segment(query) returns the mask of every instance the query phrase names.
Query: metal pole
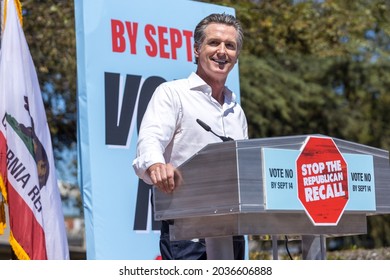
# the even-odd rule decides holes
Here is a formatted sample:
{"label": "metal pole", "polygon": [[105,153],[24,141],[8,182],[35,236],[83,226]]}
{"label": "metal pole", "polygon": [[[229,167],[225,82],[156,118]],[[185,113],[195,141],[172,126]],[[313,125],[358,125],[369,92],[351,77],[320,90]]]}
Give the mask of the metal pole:
{"label": "metal pole", "polygon": [[225,237],[215,237],[205,238],[206,246],[207,259],[210,260],[234,260],[233,240],[233,236],[227,236]]}
{"label": "metal pole", "polygon": [[303,235],[302,238],[302,259],[307,260],[325,260],[326,258],[326,246],[325,239],[324,235]]}
{"label": "metal pole", "polygon": [[273,260],[278,260],[278,236],[276,235],[272,235],[272,248],[273,256]]}

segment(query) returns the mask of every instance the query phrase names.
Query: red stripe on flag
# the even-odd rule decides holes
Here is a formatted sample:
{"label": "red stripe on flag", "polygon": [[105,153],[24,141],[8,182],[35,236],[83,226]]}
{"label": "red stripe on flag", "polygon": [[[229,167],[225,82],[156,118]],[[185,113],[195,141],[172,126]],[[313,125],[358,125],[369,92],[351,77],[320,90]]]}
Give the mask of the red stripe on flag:
{"label": "red stripe on flag", "polygon": [[44,230],[36,220],[33,212],[12,186],[8,183],[7,192],[8,190],[9,221],[13,236],[31,260],[46,260],[47,258]]}

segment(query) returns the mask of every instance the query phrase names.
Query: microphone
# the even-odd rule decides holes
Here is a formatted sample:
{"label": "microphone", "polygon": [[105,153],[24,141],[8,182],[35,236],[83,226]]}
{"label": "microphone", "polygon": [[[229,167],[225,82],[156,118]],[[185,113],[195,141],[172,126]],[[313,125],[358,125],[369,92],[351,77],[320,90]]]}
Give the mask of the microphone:
{"label": "microphone", "polygon": [[211,130],[210,126],[209,126],[205,123],[202,121],[198,119],[196,119],[196,122],[203,128],[207,131],[210,132],[221,139],[224,142],[230,141],[234,141],[235,140],[230,137],[227,137],[218,135]]}

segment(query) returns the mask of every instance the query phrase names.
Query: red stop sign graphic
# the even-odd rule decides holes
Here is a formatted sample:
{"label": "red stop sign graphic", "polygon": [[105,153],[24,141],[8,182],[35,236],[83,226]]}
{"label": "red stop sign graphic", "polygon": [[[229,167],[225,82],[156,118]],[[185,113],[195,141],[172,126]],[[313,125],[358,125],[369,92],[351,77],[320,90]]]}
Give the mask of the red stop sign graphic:
{"label": "red stop sign graphic", "polygon": [[332,138],[322,137],[314,137],[310,136],[306,140],[296,161],[298,196],[306,212],[312,221],[314,225],[336,225],[341,217],[349,198],[348,187],[348,179],[347,164],[334,142]]}

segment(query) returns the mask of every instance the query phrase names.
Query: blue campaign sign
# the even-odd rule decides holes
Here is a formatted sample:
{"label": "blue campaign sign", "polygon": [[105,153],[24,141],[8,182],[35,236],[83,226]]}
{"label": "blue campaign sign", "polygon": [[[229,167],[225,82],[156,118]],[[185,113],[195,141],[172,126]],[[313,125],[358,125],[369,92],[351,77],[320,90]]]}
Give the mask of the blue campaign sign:
{"label": "blue campaign sign", "polygon": [[[298,198],[297,191],[297,172],[295,163],[300,151],[298,150],[291,150],[268,148],[262,148],[264,166],[263,167],[264,180],[265,206],[266,210],[284,210],[288,211],[297,210],[304,210],[304,209]],[[374,165],[372,155],[359,154],[346,154],[342,154],[347,163],[349,200],[344,211],[363,211],[370,212],[376,210],[375,195]],[[326,185],[328,179],[324,176],[314,176],[310,179],[318,181],[317,186]]]}
{"label": "blue campaign sign", "polygon": [[304,210],[300,202],[299,202],[297,194],[295,161],[299,154],[299,151],[291,150],[277,149],[263,148],[263,172],[265,180],[264,188],[265,200],[265,208],[269,210]]}
{"label": "blue campaign sign", "polygon": [[363,210],[366,211],[376,211],[375,188],[375,183],[373,156],[354,154],[343,154],[344,157],[348,164],[348,173],[349,191],[350,199],[346,207],[346,210],[355,211]]}
{"label": "blue campaign sign", "polygon": [[[233,8],[225,7],[186,0],[166,0],[162,1],[148,0],[75,0],[78,80],[78,140],[79,180],[83,197],[86,233],[87,259],[153,259],[159,256],[159,223],[153,219],[150,197],[151,187],[138,180],[132,168],[132,161],[135,156],[138,128],[147,104],[155,88],[162,82],[186,77],[195,70],[192,33],[197,23],[206,16],[212,13],[221,13],[236,14]],[[239,97],[239,87],[238,66],[236,65],[229,77],[227,84]]]}

